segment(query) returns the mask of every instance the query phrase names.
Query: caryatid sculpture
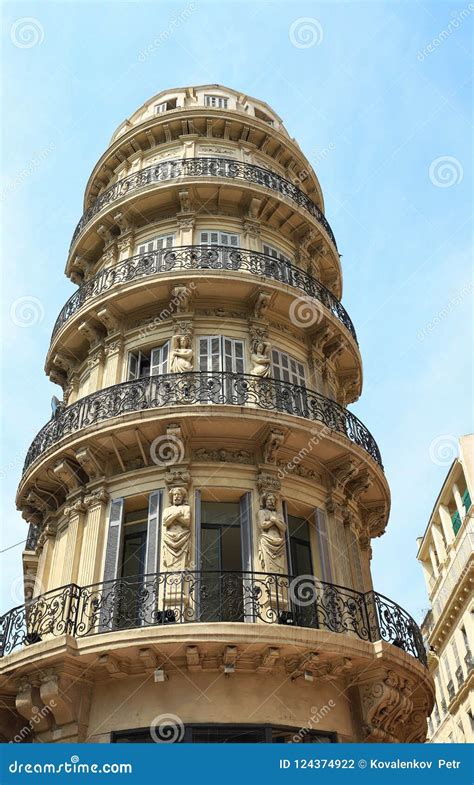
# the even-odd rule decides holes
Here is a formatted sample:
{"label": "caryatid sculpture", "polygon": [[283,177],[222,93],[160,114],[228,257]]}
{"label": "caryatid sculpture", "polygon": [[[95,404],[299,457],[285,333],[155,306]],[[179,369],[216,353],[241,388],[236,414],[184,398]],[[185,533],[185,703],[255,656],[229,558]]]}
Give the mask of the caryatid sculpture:
{"label": "caryatid sculpture", "polygon": [[257,340],[254,343],[251,358],[252,363],[251,374],[263,377],[269,377],[271,372],[270,345],[269,343]]}
{"label": "caryatid sculpture", "polygon": [[171,344],[170,365],[171,373],[183,373],[193,371],[193,352],[190,340],[187,335],[174,335]]}
{"label": "caryatid sculpture", "polygon": [[187,494],[185,489],[180,486],[170,489],[169,496],[171,504],[163,510],[162,522],[163,532],[163,566],[170,571],[180,571],[187,568],[189,560],[191,540],[191,509],[187,501]]}
{"label": "caryatid sculpture", "polygon": [[258,514],[259,538],[258,551],[258,555],[262,570],[266,573],[285,573],[286,569],[285,564],[286,540],[286,524],[282,517],[277,511],[277,498],[275,494],[269,492],[262,494],[261,501],[261,508]]}

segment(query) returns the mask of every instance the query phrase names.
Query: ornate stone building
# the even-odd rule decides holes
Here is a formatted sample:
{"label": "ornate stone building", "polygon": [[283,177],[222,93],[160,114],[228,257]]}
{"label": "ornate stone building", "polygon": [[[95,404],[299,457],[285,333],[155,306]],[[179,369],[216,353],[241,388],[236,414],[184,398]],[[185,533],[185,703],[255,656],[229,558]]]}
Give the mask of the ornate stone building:
{"label": "ornate stone building", "polygon": [[46,741],[145,741],[166,735],[190,741],[423,741],[434,696],[420,631],[409,614],[373,590],[370,571],[371,539],[383,535],[389,512],[389,490],[376,443],[366,427],[346,407],[362,393],[362,364],[354,326],[341,303],[342,277],[336,239],[325,217],[321,187],[311,166],[274,111],[263,102],[218,85],[167,90],[149,101],[119,127],[87,182],[83,215],[73,235],[65,272],[78,287],[57,318],[46,360],[46,372],[65,394],[28,451],[16,501],[30,527],[24,556],[25,603],[0,619],[0,682],[3,699],[3,736]]}
{"label": "ornate stone building", "polygon": [[474,578],[474,529],[472,500],[474,493],[474,434],[459,438],[459,456],[453,461],[432,512],[425,533],[418,541],[419,548],[418,557],[422,565],[431,606],[424,619],[422,630],[427,643],[429,669],[436,686],[436,698],[433,712],[428,722],[430,742],[474,742],[474,608],[473,598]]}

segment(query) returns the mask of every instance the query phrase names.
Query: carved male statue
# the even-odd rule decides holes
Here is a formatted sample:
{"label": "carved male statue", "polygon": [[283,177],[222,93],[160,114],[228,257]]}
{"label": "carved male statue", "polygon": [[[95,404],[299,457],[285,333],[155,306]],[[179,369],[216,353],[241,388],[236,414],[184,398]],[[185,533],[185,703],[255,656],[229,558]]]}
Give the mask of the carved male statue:
{"label": "carved male statue", "polygon": [[270,345],[262,341],[256,341],[251,355],[251,359],[253,366],[250,373],[261,377],[269,377],[271,372],[270,363],[271,363],[270,356]]}
{"label": "carved male statue", "polygon": [[275,494],[271,493],[267,493],[262,495],[261,502],[262,506],[258,513],[259,535],[259,543],[258,554],[262,570],[267,573],[285,573],[286,525],[283,519],[277,512],[277,499]]}
{"label": "carved male statue", "polygon": [[169,496],[171,505],[163,510],[162,524],[163,528],[163,563],[165,568],[174,571],[184,570],[187,566],[190,552],[191,530],[191,510],[186,498],[185,488],[177,487],[171,489]]}
{"label": "carved male statue", "polygon": [[181,373],[193,371],[193,351],[191,347],[189,336],[173,336],[172,340],[171,351],[170,368],[172,373]]}

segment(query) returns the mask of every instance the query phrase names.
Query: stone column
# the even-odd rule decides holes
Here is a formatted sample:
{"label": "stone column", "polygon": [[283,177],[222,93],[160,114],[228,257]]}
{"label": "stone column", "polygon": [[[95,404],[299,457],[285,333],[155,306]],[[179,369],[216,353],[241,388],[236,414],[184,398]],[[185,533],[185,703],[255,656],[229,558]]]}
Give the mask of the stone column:
{"label": "stone column", "polygon": [[453,494],[456,506],[462,521],[465,516],[465,511],[458,485],[455,482],[453,485]]}
{"label": "stone column", "polygon": [[122,336],[116,335],[106,341],[104,353],[105,353],[105,364],[103,376],[103,386],[108,387],[120,383],[123,379],[123,356],[124,342]]}
{"label": "stone column", "polygon": [[452,524],[451,516],[448,509],[445,505],[439,505],[439,512],[441,525],[445,536],[446,541],[450,546],[454,541],[455,537]]}
{"label": "stone column", "polygon": [[100,582],[101,576],[103,549],[106,533],[106,512],[109,495],[104,486],[95,489],[85,496],[83,502],[88,512],[84,522],[83,535],[83,544],[78,575],[78,583],[82,586]]}
{"label": "stone column", "polygon": [[442,563],[446,560],[447,555],[445,546],[441,531],[437,525],[433,523],[432,526],[432,533],[439,562]]}
{"label": "stone column", "polygon": [[66,537],[66,543],[62,573],[62,585],[67,585],[71,583],[77,583],[79,562],[83,536],[84,513],[86,510],[81,497],[66,507],[64,512],[68,520],[68,525]]}

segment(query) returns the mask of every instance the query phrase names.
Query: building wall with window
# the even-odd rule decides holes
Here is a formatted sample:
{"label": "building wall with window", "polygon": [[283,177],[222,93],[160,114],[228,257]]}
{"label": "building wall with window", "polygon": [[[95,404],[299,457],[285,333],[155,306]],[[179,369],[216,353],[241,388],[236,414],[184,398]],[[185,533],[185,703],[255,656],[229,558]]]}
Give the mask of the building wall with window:
{"label": "building wall with window", "polygon": [[474,543],[473,497],[474,487],[474,436],[470,434],[459,438],[459,456],[451,467],[438,497],[425,533],[419,541],[418,558],[422,565],[431,605],[422,626],[429,653],[429,664],[436,686],[436,700],[433,712],[429,720],[429,742],[474,742],[474,607],[473,603]]}
{"label": "building wall with window", "polygon": [[25,604],[10,610],[0,621],[1,732],[7,741],[16,727],[41,714],[41,724],[32,724],[32,741],[150,740],[156,717],[175,715],[182,727],[179,740],[286,740],[423,741],[434,693],[420,631],[412,619],[395,601],[378,595],[371,579],[371,539],[383,535],[389,515],[390,495],[379,449],[369,430],[348,408],[362,393],[362,364],[355,328],[341,301],[342,273],[337,241],[327,219],[317,175],[274,111],[263,102],[217,84],[166,90],[149,101],[119,127],[86,184],[83,212],[67,253],[66,274],[77,287],[57,316],[44,369],[63,396],[28,449],[16,504],[30,527],[24,556]]}

